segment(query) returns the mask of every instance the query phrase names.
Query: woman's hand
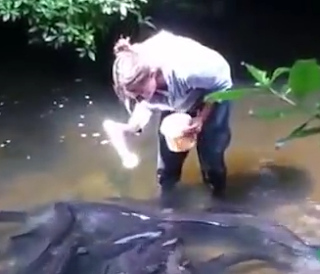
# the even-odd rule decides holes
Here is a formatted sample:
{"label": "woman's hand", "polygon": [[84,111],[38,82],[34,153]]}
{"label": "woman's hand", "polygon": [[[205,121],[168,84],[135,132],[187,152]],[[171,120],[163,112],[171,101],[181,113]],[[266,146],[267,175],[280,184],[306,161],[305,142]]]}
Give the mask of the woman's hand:
{"label": "woman's hand", "polygon": [[128,123],[124,124],[122,124],[121,127],[121,131],[122,129],[124,133],[130,135],[135,135],[137,136],[141,134],[142,130],[139,126]]}
{"label": "woman's hand", "polygon": [[212,111],[213,105],[211,104],[205,104],[201,111],[199,111],[196,117],[191,120],[189,127],[187,127],[184,131],[184,136],[193,137],[195,137],[201,132],[203,125],[211,111]]}
{"label": "woman's hand", "polygon": [[183,132],[183,136],[189,137],[193,137],[200,133],[202,129],[203,124],[203,120],[202,117],[198,116],[191,120],[190,124]]}

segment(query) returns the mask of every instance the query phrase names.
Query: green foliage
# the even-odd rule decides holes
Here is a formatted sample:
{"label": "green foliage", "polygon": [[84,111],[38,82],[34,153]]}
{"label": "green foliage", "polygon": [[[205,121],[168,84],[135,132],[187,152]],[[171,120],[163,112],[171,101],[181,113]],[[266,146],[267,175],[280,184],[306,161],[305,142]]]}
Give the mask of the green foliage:
{"label": "green foliage", "polygon": [[302,99],[314,92],[319,91],[320,83],[320,70],[316,60],[301,60],[294,65],[291,70],[289,75],[288,84],[291,89],[291,94],[298,99]]}
{"label": "green foliage", "polygon": [[32,37],[31,42],[45,42],[57,48],[65,44],[71,44],[75,45],[81,57],[88,56],[94,60],[96,49],[95,39],[97,35],[107,34],[111,25],[115,23],[118,18],[124,19],[130,14],[136,15],[138,19],[141,19],[140,10],[141,6],[147,2],[147,0],[0,0],[0,17],[4,22],[9,21],[15,21],[22,18],[27,20],[30,27],[29,31]]}
{"label": "green foliage", "polygon": [[305,122],[293,129],[290,134],[289,133],[286,137],[279,139],[276,143],[276,147],[278,148],[282,147],[285,143],[294,139],[302,138],[311,136],[320,133],[320,126],[308,127],[311,121],[312,121],[315,119],[320,119],[320,116],[316,114],[310,118]]}
{"label": "green foliage", "polygon": [[[320,102],[307,103],[309,97],[320,91],[320,67],[315,59],[309,59],[305,60],[297,60],[291,68],[282,67],[278,68],[270,74],[252,65],[246,63],[242,63],[255,81],[254,86],[243,89],[232,89],[228,91],[220,91],[209,94],[205,99],[206,102],[219,102],[225,100],[235,100],[244,98],[247,96],[269,93],[285,103],[284,107],[277,109],[262,109],[252,110],[248,113],[256,118],[272,120],[282,118],[295,113],[300,112],[310,117],[307,121],[298,126],[294,129],[285,137],[278,140],[275,147],[279,148],[289,141],[314,135],[320,133]],[[279,83],[275,85],[280,76],[286,76],[286,82],[279,87]],[[319,126],[309,126],[313,122],[317,122]]]}

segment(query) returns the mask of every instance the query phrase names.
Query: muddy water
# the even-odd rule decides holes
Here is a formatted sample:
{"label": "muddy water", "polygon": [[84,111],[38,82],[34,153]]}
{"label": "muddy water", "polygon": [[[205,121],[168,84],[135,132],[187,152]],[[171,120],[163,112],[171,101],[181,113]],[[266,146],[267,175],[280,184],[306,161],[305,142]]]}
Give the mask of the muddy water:
{"label": "muddy water", "polygon": [[[102,131],[101,122],[108,116],[124,121],[126,115],[114,101],[105,97],[92,95],[104,92],[104,88],[79,79],[70,82],[58,84],[48,76],[32,74],[19,78],[19,82],[5,83],[5,76],[0,80],[4,81],[2,92],[5,96],[0,99],[0,144],[0,208],[24,208],[54,200],[76,198],[91,200],[98,200],[113,196],[149,199],[156,196],[157,188],[155,181],[155,120],[141,137],[132,141],[132,146],[142,159],[140,166],[132,171],[124,170],[115,152],[105,141],[106,137]],[[319,139],[311,138],[295,142],[279,151],[274,150],[274,141],[290,130],[293,126],[305,118],[298,116],[276,122],[260,122],[248,116],[248,110],[255,105],[267,107],[279,103],[268,97],[250,99],[235,104],[232,118],[233,142],[227,156],[229,172],[230,198],[232,202],[243,205],[279,220],[307,239],[320,242],[320,219],[316,219],[317,203],[320,199]],[[196,155],[192,152],[184,166],[180,202],[182,206],[193,207],[202,207],[208,200],[203,190]],[[267,269],[250,264],[236,273],[274,273]],[[32,95],[34,90],[40,91],[38,95]]]}

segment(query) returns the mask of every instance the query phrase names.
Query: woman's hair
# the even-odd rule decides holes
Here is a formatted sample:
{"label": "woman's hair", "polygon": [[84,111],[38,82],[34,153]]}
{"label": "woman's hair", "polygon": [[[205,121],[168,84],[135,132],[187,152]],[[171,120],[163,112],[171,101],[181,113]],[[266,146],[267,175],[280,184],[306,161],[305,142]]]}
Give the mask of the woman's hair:
{"label": "woman's hair", "polygon": [[127,98],[136,97],[134,93],[136,87],[147,78],[150,74],[150,66],[146,63],[137,49],[137,44],[132,45],[130,42],[130,38],[120,38],[116,43],[114,47],[115,60],[113,64],[113,76],[114,88],[117,95],[122,102]]}

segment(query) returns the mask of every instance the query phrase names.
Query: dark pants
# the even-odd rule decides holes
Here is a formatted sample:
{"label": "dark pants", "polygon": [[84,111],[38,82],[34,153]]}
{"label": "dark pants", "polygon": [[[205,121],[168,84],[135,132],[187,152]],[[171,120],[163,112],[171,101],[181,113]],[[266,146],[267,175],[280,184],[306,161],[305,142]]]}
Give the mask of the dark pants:
{"label": "dark pants", "polygon": [[[230,102],[224,102],[219,104],[215,104],[213,109],[204,124],[202,130],[198,135],[197,150],[204,182],[215,189],[215,191],[224,191],[226,184],[226,178],[227,172],[224,158],[226,149],[228,148],[231,138],[231,133],[229,125],[230,107]],[[165,138],[159,131],[157,173],[159,184],[165,189],[172,189],[180,179],[183,164],[188,153],[189,152],[177,153],[172,152],[168,149]],[[161,114],[160,124],[164,118],[172,112],[166,111]]]}

